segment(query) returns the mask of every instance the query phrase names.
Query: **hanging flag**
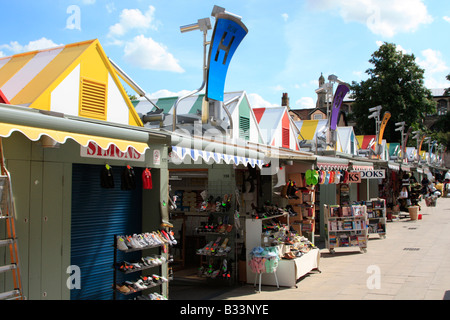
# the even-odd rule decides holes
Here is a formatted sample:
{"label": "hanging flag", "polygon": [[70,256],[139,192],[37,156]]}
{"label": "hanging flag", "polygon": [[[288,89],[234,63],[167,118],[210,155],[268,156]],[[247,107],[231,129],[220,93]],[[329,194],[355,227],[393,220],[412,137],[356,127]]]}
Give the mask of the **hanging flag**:
{"label": "hanging flag", "polygon": [[420,161],[420,157],[422,145],[424,140],[426,136],[424,135],[423,135],[419,145],[418,151],[417,155],[418,153],[418,161]]}
{"label": "hanging flag", "polygon": [[389,112],[385,112],[382,119],[380,127],[379,135],[378,140],[378,145],[382,145],[381,144],[383,137],[385,128],[387,123],[391,116],[391,113]]}
{"label": "hanging flag", "polygon": [[349,91],[350,90],[348,86],[344,84],[339,84],[334,95],[331,113],[330,129],[335,131],[336,129],[339,116],[339,113],[342,102],[345,96]]}
{"label": "hanging flag", "polygon": [[211,41],[208,60],[209,59],[206,92],[206,98],[219,101],[223,101],[225,81],[228,68],[231,60],[237,48],[248,32],[248,30],[244,24],[237,18],[231,15],[223,13],[216,16],[216,21]]}

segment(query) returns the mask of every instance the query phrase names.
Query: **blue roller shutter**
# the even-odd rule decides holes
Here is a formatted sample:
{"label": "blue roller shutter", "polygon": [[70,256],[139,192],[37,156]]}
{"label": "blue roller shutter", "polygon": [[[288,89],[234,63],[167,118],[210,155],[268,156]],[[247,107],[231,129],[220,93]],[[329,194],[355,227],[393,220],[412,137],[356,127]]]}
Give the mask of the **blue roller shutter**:
{"label": "blue roller shutter", "polygon": [[[100,179],[100,173],[103,166],[96,165],[74,164],[72,178],[72,207],[71,230],[71,265],[77,265],[81,271],[81,289],[71,289],[71,300],[109,300],[113,298],[112,286],[113,282],[113,267],[114,252],[113,247],[115,234],[132,234],[141,232],[142,214],[142,182],[140,178],[141,169],[135,168],[137,186],[135,190],[121,190],[121,174],[124,166],[112,167],[115,187],[111,189],[101,188]],[[136,252],[136,256],[127,255],[127,259],[139,259],[140,252]]]}

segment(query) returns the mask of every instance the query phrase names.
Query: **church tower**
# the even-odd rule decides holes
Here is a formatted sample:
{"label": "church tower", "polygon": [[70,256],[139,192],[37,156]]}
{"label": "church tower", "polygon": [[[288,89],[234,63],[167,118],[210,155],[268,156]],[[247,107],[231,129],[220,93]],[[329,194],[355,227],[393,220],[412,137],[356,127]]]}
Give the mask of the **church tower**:
{"label": "church tower", "polygon": [[316,92],[318,96],[316,104],[316,108],[324,108],[327,106],[325,105],[326,99],[325,80],[322,73],[321,74],[319,78],[319,89],[316,90]]}

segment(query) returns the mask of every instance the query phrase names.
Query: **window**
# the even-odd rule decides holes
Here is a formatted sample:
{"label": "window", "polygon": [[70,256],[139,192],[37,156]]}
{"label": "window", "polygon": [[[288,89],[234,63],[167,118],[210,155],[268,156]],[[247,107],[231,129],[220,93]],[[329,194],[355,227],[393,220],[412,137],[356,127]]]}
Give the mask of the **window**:
{"label": "window", "polygon": [[240,138],[245,140],[249,140],[249,135],[250,123],[249,118],[248,118],[241,116],[239,118],[239,136]]}
{"label": "window", "polygon": [[437,115],[445,115],[447,112],[447,101],[442,99],[438,101],[437,110]]}
{"label": "window", "polygon": [[93,118],[102,120],[106,120],[106,84],[82,78],[81,82],[80,103],[80,110],[79,114],[84,117]]}
{"label": "window", "polygon": [[321,113],[317,113],[313,115],[313,120],[319,120],[323,119],[323,115]]}

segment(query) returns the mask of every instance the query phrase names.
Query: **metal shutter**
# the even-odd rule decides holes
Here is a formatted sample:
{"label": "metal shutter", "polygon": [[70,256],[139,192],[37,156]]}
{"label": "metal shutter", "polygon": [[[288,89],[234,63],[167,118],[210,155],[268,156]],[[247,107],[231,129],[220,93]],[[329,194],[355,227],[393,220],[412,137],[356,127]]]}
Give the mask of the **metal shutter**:
{"label": "metal shutter", "polygon": [[[72,178],[72,207],[71,230],[71,265],[77,265],[81,271],[81,289],[71,289],[71,300],[109,300],[113,298],[112,286],[113,282],[113,254],[114,234],[132,234],[141,232],[142,216],[142,181],[140,177],[140,168],[135,168],[136,178],[136,189],[128,191],[121,190],[121,174],[124,167],[112,167],[113,171],[115,187],[111,189],[105,189],[100,187],[100,173],[103,166],[95,165],[74,164]],[[140,258],[140,251],[134,257],[128,253],[126,259],[136,259]]]}

